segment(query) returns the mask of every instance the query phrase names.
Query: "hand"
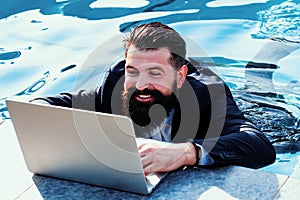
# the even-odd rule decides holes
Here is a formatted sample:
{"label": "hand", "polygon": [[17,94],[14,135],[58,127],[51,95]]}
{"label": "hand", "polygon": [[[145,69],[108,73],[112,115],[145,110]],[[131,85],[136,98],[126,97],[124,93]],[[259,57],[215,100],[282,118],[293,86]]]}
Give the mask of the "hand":
{"label": "hand", "polygon": [[174,170],[182,166],[195,164],[196,160],[196,154],[194,146],[190,142],[184,143],[177,143],[179,144],[173,143],[163,142],[150,139],[138,138],[136,139],[138,148],[141,158],[144,171],[146,175],[153,172],[165,172]]}

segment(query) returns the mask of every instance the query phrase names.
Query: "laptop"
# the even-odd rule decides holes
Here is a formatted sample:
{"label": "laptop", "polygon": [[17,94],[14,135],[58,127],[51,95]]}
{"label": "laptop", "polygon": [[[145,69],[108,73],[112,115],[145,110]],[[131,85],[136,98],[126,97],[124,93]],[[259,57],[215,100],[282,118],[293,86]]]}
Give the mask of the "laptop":
{"label": "laptop", "polygon": [[128,117],[63,107],[49,105],[39,104],[17,100],[6,100],[9,112],[28,170],[36,174],[95,185],[126,191],[143,194],[150,194],[167,173],[156,173],[150,174],[146,177],[144,173],[137,147],[134,129],[132,121]]}

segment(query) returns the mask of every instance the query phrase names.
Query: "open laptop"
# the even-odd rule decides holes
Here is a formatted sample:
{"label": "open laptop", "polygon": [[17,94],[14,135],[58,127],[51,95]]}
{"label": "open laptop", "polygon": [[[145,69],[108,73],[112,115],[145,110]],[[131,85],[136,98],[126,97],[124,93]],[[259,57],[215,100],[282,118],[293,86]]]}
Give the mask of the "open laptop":
{"label": "open laptop", "polygon": [[151,174],[145,177],[137,147],[133,125],[131,120],[124,116],[115,115],[56,106],[37,104],[28,102],[13,100],[6,100],[10,116],[12,120],[25,161],[29,170],[33,173],[43,175],[95,185],[143,194],[149,194],[167,173],[159,173]]}

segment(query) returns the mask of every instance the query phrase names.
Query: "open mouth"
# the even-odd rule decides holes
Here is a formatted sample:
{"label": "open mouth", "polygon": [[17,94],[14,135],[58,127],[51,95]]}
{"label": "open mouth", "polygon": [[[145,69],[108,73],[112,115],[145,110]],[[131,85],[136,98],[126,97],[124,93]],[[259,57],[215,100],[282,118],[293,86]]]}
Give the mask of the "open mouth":
{"label": "open mouth", "polygon": [[150,95],[141,94],[139,95],[138,95],[134,98],[137,98],[135,99],[141,102],[151,102],[153,99],[152,95],[148,94]]}

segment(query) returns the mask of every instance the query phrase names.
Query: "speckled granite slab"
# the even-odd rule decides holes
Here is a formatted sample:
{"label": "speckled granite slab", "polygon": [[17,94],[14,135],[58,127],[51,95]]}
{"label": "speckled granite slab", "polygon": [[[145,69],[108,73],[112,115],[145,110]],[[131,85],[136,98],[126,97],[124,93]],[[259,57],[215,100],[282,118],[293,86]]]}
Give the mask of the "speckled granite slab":
{"label": "speckled granite slab", "polygon": [[137,194],[115,190],[67,181],[46,177],[33,175],[33,179],[35,184],[22,194],[19,199],[78,199],[221,199],[245,199],[249,200],[254,199],[274,199],[274,197],[280,198],[279,191],[283,184],[287,181],[288,177],[240,167],[230,166],[232,167],[227,167],[212,169],[201,169],[198,171],[194,171],[190,169],[177,171],[169,174],[155,190],[149,195],[144,196]]}

